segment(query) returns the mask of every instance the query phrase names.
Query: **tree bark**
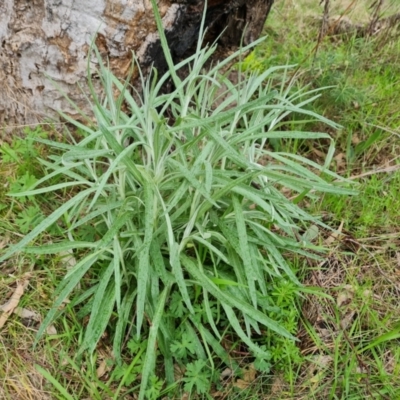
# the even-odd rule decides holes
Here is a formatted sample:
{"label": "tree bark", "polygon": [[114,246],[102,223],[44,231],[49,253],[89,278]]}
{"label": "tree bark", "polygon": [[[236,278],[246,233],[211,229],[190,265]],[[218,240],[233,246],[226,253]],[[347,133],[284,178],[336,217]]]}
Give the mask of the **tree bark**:
{"label": "tree bark", "polygon": [[[87,89],[87,66],[88,54],[93,38],[102,55],[108,57],[111,69],[121,80],[127,76],[131,66],[133,50],[145,71],[152,65],[163,72],[165,63],[156,27],[150,0],[0,0],[0,7],[0,91],[0,126],[10,129],[57,118],[57,111],[61,110],[75,118],[77,112],[64,97],[60,89],[86,113],[90,113],[90,105],[86,99]],[[242,39],[245,45],[252,42],[260,35],[263,25],[274,0],[208,0],[206,22],[208,30],[207,40],[211,42],[218,38],[222,49],[231,49],[237,47]],[[199,0],[158,0],[158,5],[173,58],[177,60],[191,54],[196,44],[205,1]]]}

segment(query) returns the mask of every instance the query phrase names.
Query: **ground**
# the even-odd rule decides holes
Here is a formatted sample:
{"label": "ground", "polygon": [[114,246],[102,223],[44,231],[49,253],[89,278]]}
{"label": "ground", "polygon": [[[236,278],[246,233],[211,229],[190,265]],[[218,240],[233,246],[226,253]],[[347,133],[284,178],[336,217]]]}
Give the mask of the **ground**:
{"label": "ground", "polygon": [[[299,117],[294,115],[290,121],[296,129],[329,132],[335,140],[336,146],[332,164],[335,171],[353,182],[359,194],[352,196],[326,194],[313,198],[299,199],[301,206],[335,230],[312,226],[304,234],[315,243],[328,248],[324,259],[318,261],[297,255],[291,262],[305,288],[300,295],[290,282],[282,281],[275,286],[271,295],[284,312],[283,324],[297,336],[297,343],[287,339],[271,340],[271,366],[265,373],[255,368],[251,359],[237,346],[236,358],[244,373],[240,379],[230,377],[229,371],[221,370],[221,386],[209,388],[212,399],[392,399],[400,397],[399,305],[400,277],[400,133],[399,129],[400,113],[400,41],[398,27],[388,27],[369,37],[342,35],[319,37],[319,29],[323,8],[317,1],[282,0],[276,3],[265,27],[267,38],[244,62],[243,68],[259,73],[275,65],[297,65],[287,72],[287,80],[295,80],[295,87],[313,89],[325,88],[307,108],[340,124],[339,130],[312,122],[298,123]],[[90,399],[135,398],[138,388],[129,382],[133,358],[142,351],[139,345],[131,342],[124,355],[126,364],[115,368],[110,342],[103,337],[93,355],[76,355],[87,320],[81,320],[65,301],[61,307],[67,310],[55,324],[48,327],[45,337],[33,348],[38,325],[51,306],[55,288],[74,260],[69,252],[50,258],[20,255],[2,263],[0,297],[2,303],[0,349],[0,397],[6,399]],[[0,239],[0,250],[22,237],[39,223],[53,203],[63,203],[60,194],[39,203],[8,197],[6,193],[27,187],[33,176],[40,174],[41,165],[33,161],[38,156],[46,158],[48,150],[44,144],[34,144],[30,138],[56,135],[50,128],[38,126],[28,129],[27,139],[14,139],[10,145],[4,143],[0,151],[0,229],[4,232]],[[304,155],[318,163],[323,163],[328,149],[326,141],[291,140],[275,140],[274,150]],[[332,3],[330,16],[346,19],[353,24],[367,24],[374,11],[369,7],[374,2],[341,0]],[[40,239],[46,244],[58,233],[55,227]],[[190,398],[180,387],[169,392],[177,398]],[[382,12],[383,17],[397,11],[388,5]],[[155,396],[164,396],[161,388]],[[7,314],[7,306],[14,312]]]}

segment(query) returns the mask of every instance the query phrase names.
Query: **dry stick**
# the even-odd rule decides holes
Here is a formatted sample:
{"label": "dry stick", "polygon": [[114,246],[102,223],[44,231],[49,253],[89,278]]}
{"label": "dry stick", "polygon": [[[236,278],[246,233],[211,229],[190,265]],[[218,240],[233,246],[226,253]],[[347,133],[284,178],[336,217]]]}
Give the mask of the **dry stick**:
{"label": "dry stick", "polygon": [[[383,238],[387,239],[391,238],[395,238],[400,237],[400,232],[393,232],[395,233],[390,233],[382,234],[378,236],[371,236],[367,238],[361,238],[357,239],[359,243],[360,242],[364,242],[372,240],[376,241]],[[383,247],[378,246],[381,248]],[[367,246],[370,247],[372,246]]]}
{"label": "dry stick", "polygon": [[[394,130],[383,126],[377,125],[371,123],[367,123],[367,121],[365,124],[382,130],[396,136],[400,138],[400,133],[399,133]],[[400,13],[399,15],[399,20],[400,18]],[[373,103],[368,103],[371,104]]]}
{"label": "dry stick", "polygon": [[379,14],[383,4],[383,0],[377,0],[372,6],[371,8],[374,8],[371,21],[367,30],[367,34],[372,37],[373,31],[379,19]]}
{"label": "dry stick", "polygon": [[372,171],[370,171],[357,175],[346,178],[349,180],[353,180],[380,173],[385,173],[394,172],[400,169],[400,163],[399,165],[391,166],[384,168]]}
{"label": "dry stick", "polygon": [[[321,28],[317,43],[299,64],[288,81],[288,84],[291,84],[299,70],[300,70],[302,64],[311,57],[311,56],[314,52],[314,59],[316,55],[320,44],[325,37],[330,33],[327,29],[323,36],[321,34],[322,30],[322,26]],[[358,0],[353,0],[349,5],[344,11],[339,18],[338,21],[340,21],[343,16],[346,15],[349,10],[357,1]],[[325,4],[324,12],[325,14],[326,2]],[[328,1],[328,7],[329,5],[329,0],[325,0]],[[322,3],[323,0],[320,2]]]}
{"label": "dry stick", "polygon": [[[391,166],[384,168],[372,171],[370,171],[357,175],[352,176],[348,178],[345,179],[347,180],[354,180],[365,177],[373,175],[380,173],[385,173],[394,172],[400,169],[400,163],[399,165]],[[288,200],[293,200],[299,196],[298,194],[288,198],[290,199]],[[309,191],[309,194],[314,193],[317,191],[314,189]],[[341,182],[340,178],[333,181],[336,182]]]}
{"label": "dry stick", "polygon": [[324,9],[322,19],[322,23],[319,32],[314,54],[314,62],[320,45],[322,41],[325,37],[328,31],[327,26],[328,26],[329,14],[329,10],[330,0],[321,0],[320,5],[324,1],[325,1],[324,5]]}

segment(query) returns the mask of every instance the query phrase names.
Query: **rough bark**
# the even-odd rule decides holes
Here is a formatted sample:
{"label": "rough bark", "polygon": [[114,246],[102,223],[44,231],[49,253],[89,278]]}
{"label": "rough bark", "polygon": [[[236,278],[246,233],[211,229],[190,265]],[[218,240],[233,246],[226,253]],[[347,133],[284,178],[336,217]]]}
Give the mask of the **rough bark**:
{"label": "rough bark", "polygon": [[[166,66],[161,49],[150,0],[0,0],[0,79],[0,126],[9,128],[36,123],[56,116],[59,109],[73,116],[77,113],[65,99],[59,89],[63,90],[84,112],[89,112],[89,105],[85,97],[87,73],[87,57],[93,37],[103,56],[108,56],[113,72],[120,78],[126,77],[131,66],[133,50],[145,69],[152,65],[161,70]],[[243,36],[245,44],[252,42],[260,35],[263,25],[274,0],[208,0],[206,23],[209,31],[207,41],[213,41],[223,33],[219,40],[222,47],[228,49],[238,46]],[[158,4],[173,57],[178,59],[190,54],[197,40],[204,4],[203,0],[159,0]]]}

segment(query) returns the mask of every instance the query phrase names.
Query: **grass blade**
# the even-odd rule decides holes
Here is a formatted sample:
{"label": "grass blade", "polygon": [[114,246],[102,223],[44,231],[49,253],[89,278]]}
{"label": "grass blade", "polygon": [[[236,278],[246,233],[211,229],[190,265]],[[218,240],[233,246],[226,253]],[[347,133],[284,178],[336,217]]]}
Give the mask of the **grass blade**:
{"label": "grass blade", "polygon": [[139,262],[137,276],[137,283],[138,287],[136,308],[137,308],[137,337],[139,340],[143,320],[149,276],[150,267],[149,260],[150,262],[149,254],[153,236],[153,228],[154,210],[156,197],[154,196],[150,183],[145,182],[143,189],[144,189],[144,208],[145,206],[144,215],[144,241],[139,253]]}
{"label": "grass blade", "polygon": [[157,303],[154,315],[151,326],[149,331],[147,348],[145,357],[143,363],[142,372],[142,376],[139,395],[139,400],[144,400],[145,394],[150,376],[154,370],[156,355],[156,344],[157,336],[162,316],[163,316],[166,301],[170,288],[168,285],[161,293]]}
{"label": "grass blade", "polygon": [[239,201],[235,195],[232,198],[234,209],[237,229],[239,241],[239,253],[242,259],[243,264],[249,290],[249,294],[252,301],[254,307],[257,308],[257,297],[256,293],[255,282],[257,277],[253,265],[248,242],[247,234],[247,230],[243,214],[243,210]]}
{"label": "grass blade", "polygon": [[257,310],[250,304],[230,296],[218,288],[196,265],[193,260],[181,253],[181,258],[182,262],[190,274],[196,279],[198,283],[215,297],[221,301],[221,304],[225,304],[230,307],[234,307],[247,314],[257,321],[279,334],[290,339],[296,340],[293,336],[277,323],[268,317],[262,312]]}
{"label": "grass blade", "polygon": [[46,379],[56,388],[63,397],[63,399],[68,400],[77,400],[75,397],[71,396],[63,386],[45,369],[39,365],[35,363],[35,369]]}
{"label": "grass blade", "polygon": [[28,234],[19,242],[15,245],[10,247],[5,253],[4,255],[0,257],[0,262],[5,260],[17,252],[21,251],[21,250],[41,233],[54,223],[65,213],[71,208],[87,197],[93,192],[93,188],[89,188],[80,192],[61,206],[54,211],[51,215],[46,218],[40,223]]}

